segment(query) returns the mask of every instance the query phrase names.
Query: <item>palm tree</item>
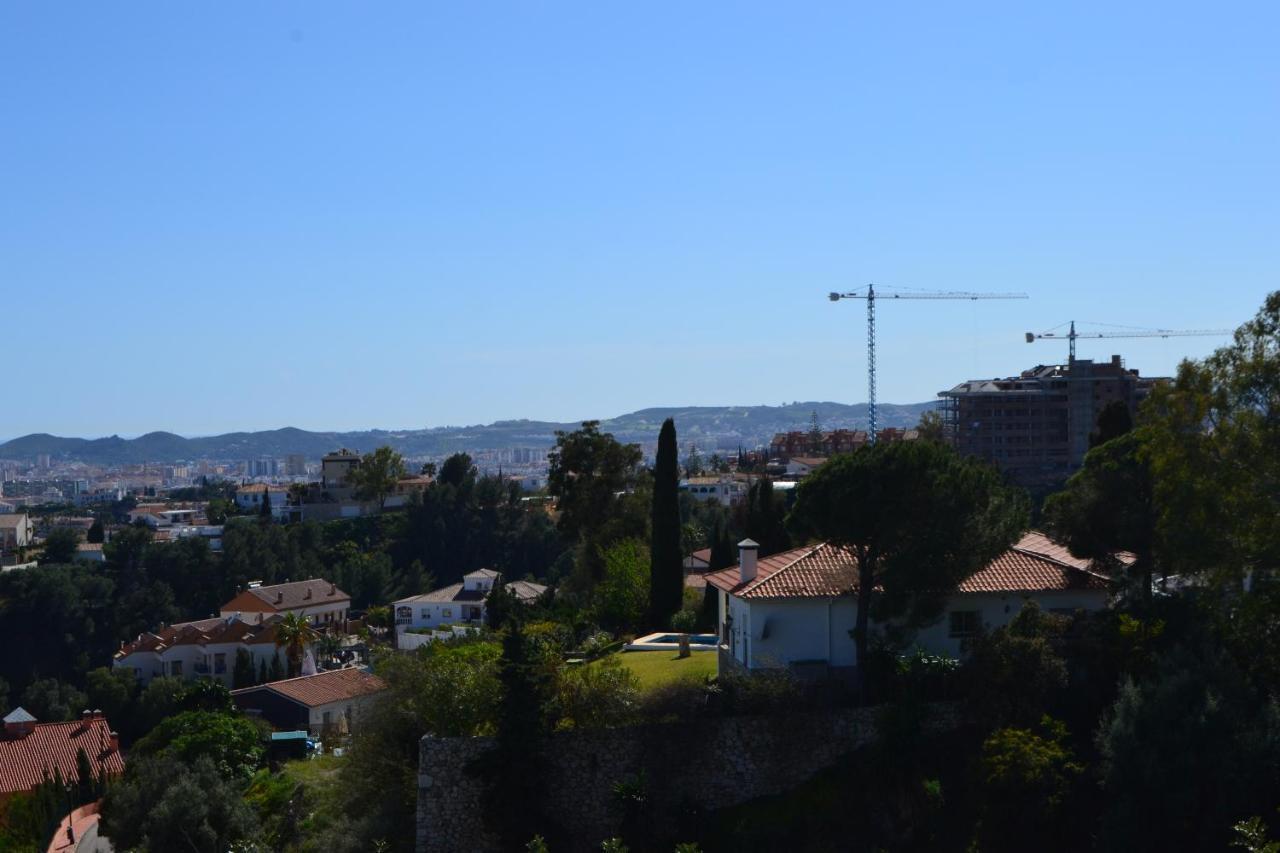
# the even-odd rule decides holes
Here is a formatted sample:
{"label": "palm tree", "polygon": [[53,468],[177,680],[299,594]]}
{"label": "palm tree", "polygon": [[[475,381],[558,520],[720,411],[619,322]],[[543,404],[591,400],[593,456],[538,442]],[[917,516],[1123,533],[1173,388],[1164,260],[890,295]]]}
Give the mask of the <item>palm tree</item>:
{"label": "palm tree", "polygon": [[341,650],[341,640],[337,634],[330,632],[326,632],[318,635],[315,640],[313,647],[317,655],[327,663],[331,663],[337,656]]}
{"label": "palm tree", "polygon": [[300,671],[301,661],[307,645],[311,644],[318,634],[310,625],[305,615],[296,611],[285,614],[275,628],[275,643],[278,648],[284,648],[288,662],[289,676],[293,677]]}

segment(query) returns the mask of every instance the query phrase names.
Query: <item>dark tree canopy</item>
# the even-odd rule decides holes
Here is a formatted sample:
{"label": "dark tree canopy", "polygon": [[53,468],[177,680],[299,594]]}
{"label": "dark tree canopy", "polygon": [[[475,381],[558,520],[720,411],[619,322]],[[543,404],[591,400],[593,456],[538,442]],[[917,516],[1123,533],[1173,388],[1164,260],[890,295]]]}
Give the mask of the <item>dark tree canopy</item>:
{"label": "dark tree canopy", "polygon": [[939,444],[911,441],[879,444],[834,457],[800,484],[791,520],[797,530],[851,549],[858,568],[857,615],[854,633],[859,662],[867,660],[869,622],[873,600],[878,620],[894,619],[909,627],[932,623],[956,586],[1006,549],[1025,528],[1028,514],[1024,495],[1003,486],[995,470]]}
{"label": "dark tree canopy", "polygon": [[600,433],[598,421],[585,421],[579,430],[572,432],[557,431],[556,447],[549,456],[548,491],[559,499],[560,528],[567,537],[575,538],[600,528],[611,518],[620,493],[634,482],[635,470],[643,457],[638,446],[621,444],[610,433]]}
{"label": "dark tree canopy", "polygon": [[659,436],[654,472],[651,525],[650,616],[654,629],[667,626],[672,615],[681,608],[683,591],[683,557],[681,545],[681,522],[679,498],[679,470],[677,437],[673,420],[669,418],[664,421]]}

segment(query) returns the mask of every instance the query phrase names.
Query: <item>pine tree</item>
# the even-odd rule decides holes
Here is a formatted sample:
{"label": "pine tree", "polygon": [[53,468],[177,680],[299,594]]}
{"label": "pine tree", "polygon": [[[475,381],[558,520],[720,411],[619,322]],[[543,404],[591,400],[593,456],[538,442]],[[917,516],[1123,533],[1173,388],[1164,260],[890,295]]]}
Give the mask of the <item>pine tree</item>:
{"label": "pine tree", "polygon": [[651,530],[650,603],[650,615],[654,629],[667,626],[672,615],[681,608],[683,591],[683,556],[681,552],[681,522],[679,506],[679,476],[677,436],[673,420],[669,418],[664,421],[659,436],[654,472]]}

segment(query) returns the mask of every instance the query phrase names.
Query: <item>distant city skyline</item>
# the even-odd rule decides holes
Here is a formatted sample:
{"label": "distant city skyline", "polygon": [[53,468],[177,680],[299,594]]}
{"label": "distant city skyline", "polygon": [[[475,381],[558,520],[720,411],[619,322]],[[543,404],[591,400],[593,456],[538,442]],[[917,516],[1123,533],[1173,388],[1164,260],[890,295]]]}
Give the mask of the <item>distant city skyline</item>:
{"label": "distant city skyline", "polygon": [[[0,314],[12,384],[0,413],[0,440],[37,432],[88,438],[163,430],[190,437],[292,426],[311,430],[406,429],[522,418],[568,422],[658,406],[865,400],[865,317],[860,303],[829,304],[826,293],[865,286],[1029,293],[1029,301],[883,305],[879,318],[880,399],[919,403],[965,379],[1002,376],[1066,358],[1066,342],[1026,344],[1022,336],[1074,320],[1159,328],[1232,328],[1254,316],[1280,269],[1280,170],[1277,165],[1280,6],[1258,2],[1224,6],[1086,3],[1055,7],[1008,2],[933,8],[839,3],[506,7],[398,2],[366,6],[231,3],[200,7],[141,1],[122,5],[8,4],[0,9],[0,72],[7,81],[0,148]],[[1102,360],[1117,352],[1145,375],[1171,375],[1182,356],[1204,357],[1227,338],[1081,342],[1080,357]]]}

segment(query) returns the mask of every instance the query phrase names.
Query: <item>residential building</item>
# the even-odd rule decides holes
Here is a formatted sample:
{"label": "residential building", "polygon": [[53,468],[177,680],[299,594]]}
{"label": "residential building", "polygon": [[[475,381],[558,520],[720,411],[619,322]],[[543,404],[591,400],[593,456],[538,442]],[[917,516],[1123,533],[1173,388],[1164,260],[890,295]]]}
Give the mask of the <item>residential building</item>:
{"label": "residential building", "polygon": [[82,542],[77,544],[77,552],[76,559],[92,562],[105,562],[104,548],[102,543],[92,543]]}
{"label": "residential building", "polygon": [[291,477],[305,477],[307,473],[306,459],[304,454],[287,454],[285,461],[285,475]]}
{"label": "residential building", "polygon": [[947,437],[960,452],[991,461],[1016,483],[1034,489],[1049,489],[1059,484],[1080,467],[1101,412],[1112,401],[1122,401],[1136,418],[1137,407],[1164,378],[1141,377],[1137,370],[1126,369],[1119,355],[1113,355],[1109,363],[1075,359],[1064,365],[1039,365],[1007,379],[969,380],[939,394]]}
{"label": "residential building", "polygon": [[27,513],[6,513],[0,515],[0,551],[29,547],[34,537],[34,524]]}
{"label": "residential building", "polygon": [[787,460],[786,467],[786,475],[792,477],[802,478],[813,472],[828,460],[824,457],[806,457],[794,456]]}
{"label": "residential building", "polygon": [[238,613],[232,615],[164,626],[153,632],[145,632],[129,643],[124,643],[113,656],[112,667],[132,670],[139,681],[146,684],[156,677],[165,676],[189,679],[210,678],[231,687],[237,653],[242,650],[248,653],[256,674],[264,667],[271,668],[274,658],[282,669],[285,665],[285,655],[275,644],[275,624],[280,620],[277,615],[261,620],[244,620]]}
{"label": "residential building", "polygon": [[330,582],[322,579],[313,579],[266,586],[250,586],[220,608],[221,617],[237,616],[260,623],[272,616],[296,612],[308,617],[313,626],[340,628],[345,624],[350,605],[350,596]]}
{"label": "residential building", "polygon": [[362,462],[359,454],[344,448],[336,452],[326,455],[322,458],[321,469],[321,490],[330,491],[347,488],[347,475]]}
{"label": "residential building", "polygon": [[[501,583],[501,574],[491,569],[481,569],[465,575],[462,582],[441,588],[425,594],[406,598],[393,602],[397,632],[417,628],[434,628],[445,624],[464,625],[480,625],[485,621],[485,601],[495,584]],[[548,590],[546,586],[526,581],[515,581],[505,585],[522,603],[533,603]]]}
{"label": "residential building", "polygon": [[284,520],[289,513],[289,494],[287,486],[259,483],[242,485],[236,488],[235,499],[236,505],[242,512],[255,513],[260,512],[263,501],[269,496],[272,517],[276,520]]}
{"label": "residential building", "polygon": [[746,479],[740,479],[728,474],[710,476],[692,477],[680,481],[679,490],[696,500],[705,502],[715,500],[725,505],[735,504],[745,499],[750,488]]}
{"label": "residential building", "polygon": [[[852,672],[858,663],[850,632],[855,624],[857,576],[855,561],[848,550],[822,542],[759,559],[757,543],[745,539],[739,546],[739,565],[706,575],[706,583],[719,591],[720,671],[788,668],[805,673],[836,674]],[[1112,584],[1106,575],[1041,534],[1034,531],[958,586],[939,621],[916,632],[914,644],[932,653],[954,657],[962,655],[965,641],[979,632],[1008,624],[1028,600],[1051,612],[1097,611],[1109,605]],[[1131,562],[1131,557],[1122,554],[1122,563]]]}
{"label": "residential building", "polygon": [[314,735],[322,736],[351,733],[357,726],[361,715],[375,695],[387,687],[383,680],[357,667],[349,667],[238,689],[231,692],[234,703],[246,713],[259,716],[277,730],[306,730]]}
{"label": "residential building", "polygon": [[3,717],[4,732],[0,739],[0,804],[15,794],[29,792],[57,773],[67,783],[73,784],[79,781],[78,753],[83,750],[96,777],[116,778],[124,772],[124,758],[119,748],[118,737],[100,712],[84,711],[81,719],[68,722],[43,723],[19,706]]}

